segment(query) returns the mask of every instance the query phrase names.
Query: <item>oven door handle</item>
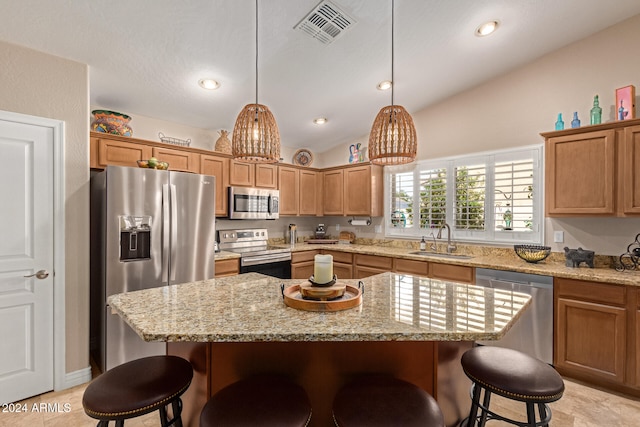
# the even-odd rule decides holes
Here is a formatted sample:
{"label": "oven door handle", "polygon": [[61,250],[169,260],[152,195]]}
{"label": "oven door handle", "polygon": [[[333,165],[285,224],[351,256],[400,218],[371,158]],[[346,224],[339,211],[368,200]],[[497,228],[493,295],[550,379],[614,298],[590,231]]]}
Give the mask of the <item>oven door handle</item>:
{"label": "oven door handle", "polygon": [[246,257],[241,257],[241,266],[249,266],[253,265],[274,263],[278,262],[287,261],[291,260],[291,253],[286,253],[278,256],[271,255],[267,255]]}

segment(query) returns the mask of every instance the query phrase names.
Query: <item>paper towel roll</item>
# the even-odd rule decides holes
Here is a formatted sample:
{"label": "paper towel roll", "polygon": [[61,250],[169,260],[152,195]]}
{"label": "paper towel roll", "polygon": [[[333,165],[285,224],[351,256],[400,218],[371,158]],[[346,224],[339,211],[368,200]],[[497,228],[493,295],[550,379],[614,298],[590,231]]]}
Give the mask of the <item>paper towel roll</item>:
{"label": "paper towel roll", "polygon": [[354,219],[350,221],[351,225],[356,226],[365,226],[370,225],[369,221],[367,220],[362,220]]}

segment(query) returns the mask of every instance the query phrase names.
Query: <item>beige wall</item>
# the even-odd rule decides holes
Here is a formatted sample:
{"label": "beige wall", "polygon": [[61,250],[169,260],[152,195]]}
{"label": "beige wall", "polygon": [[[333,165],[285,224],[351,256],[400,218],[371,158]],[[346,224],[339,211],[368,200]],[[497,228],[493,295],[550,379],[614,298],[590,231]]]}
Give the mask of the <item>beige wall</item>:
{"label": "beige wall", "polygon": [[[589,125],[589,113],[594,95],[598,94],[603,112],[603,123],[614,119],[615,88],[632,84],[640,89],[640,57],[630,46],[629,42],[640,40],[640,14],[615,26],[540,58],[525,66],[413,114],[419,140],[418,159],[428,159],[539,143],[544,142],[539,133],[553,130],[558,113],[563,113],[565,127],[569,129],[572,114],[576,110],[583,125]],[[564,246],[589,248],[600,254],[617,255],[622,253],[640,230],[640,219],[567,218],[562,220],[547,219],[545,225],[545,243],[560,251]],[[349,143],[319,155],[324,166],[344,165]],[[553,243],[553,231],[565,231],[565,243]],[[367,135],[355,140],[367,146]]]}
{"label": "beige wall", "polygon": [[89,367],[88,331],[89,313],[89,176],[88,124],[87,119],[89,106],[88,69],[86,65],[2,42],[0,42],[0,56],[3,64],[0,68],[0,109],[25,114],[61,120],[65,123],[65,201],[66,217],[65,255],[66,291],[65,295],[66,313],[66,373],[77,371]]}

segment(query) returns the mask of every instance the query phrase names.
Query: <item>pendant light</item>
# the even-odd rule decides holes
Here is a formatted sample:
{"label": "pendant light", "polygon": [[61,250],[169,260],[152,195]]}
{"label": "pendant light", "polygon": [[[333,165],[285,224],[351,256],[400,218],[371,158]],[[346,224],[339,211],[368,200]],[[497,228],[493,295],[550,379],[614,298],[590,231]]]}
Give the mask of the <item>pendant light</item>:
{"label": "pendant light", "polygon": [[256,54],[255,58],[256,68],[256,81],[255,85],[256,99],[255,103],[246,105],[237,117],[232,136],[232,153],[234,158],[242,162],[257,163],[277,163],[280,158],[280,138],[277,124],[273,115],[267,106],[258,103],[258,0],[255,2],[256,20]]}
{"label": "pendant light", "polygon": [[417,139],[416,132],[412,117],[402,106],[394,105],[394,89],[395,85],[394,74],[394,0],[392,0],[392,24],[391,75],[392,79],[391,94],[391,105],[382,108],[376,117],[372,126],[369,139],[369,158],[372,163],[382,165],[405,164],[415,160],[417,152]]}

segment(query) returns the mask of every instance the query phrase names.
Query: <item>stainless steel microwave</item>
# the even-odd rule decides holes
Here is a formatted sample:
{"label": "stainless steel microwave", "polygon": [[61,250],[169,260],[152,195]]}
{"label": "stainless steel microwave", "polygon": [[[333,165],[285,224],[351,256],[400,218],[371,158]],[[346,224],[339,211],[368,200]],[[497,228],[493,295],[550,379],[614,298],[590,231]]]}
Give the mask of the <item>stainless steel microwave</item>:
{"label": "stainless steel microwave", "polygon": [[264,189],[260,188],[240,187],[231,186],[229,189],[229,200],[228,202],[230,219],[279,219],[279,190]]}

